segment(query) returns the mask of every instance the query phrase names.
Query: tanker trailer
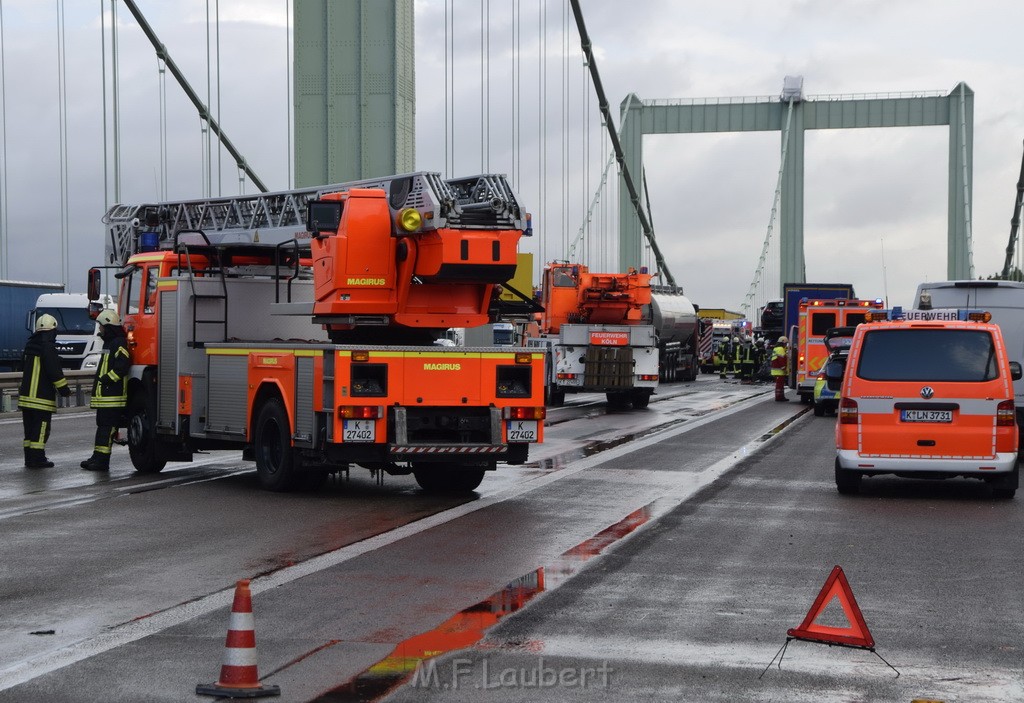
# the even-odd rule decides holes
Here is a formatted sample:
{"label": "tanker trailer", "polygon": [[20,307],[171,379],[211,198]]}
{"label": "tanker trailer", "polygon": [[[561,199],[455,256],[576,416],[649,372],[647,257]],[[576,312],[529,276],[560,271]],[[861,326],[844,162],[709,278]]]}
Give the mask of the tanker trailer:
{"label": "tanker trailer", "polygon": [[681,380],[692,381],[696,379],[699,365],[697,345],[698,320],[696,310],[687,297],[677,290],[656,287],[652,292],[649,313],[650,323],[654,328],[659,354],[659,365],[660,381],[665,382]]}

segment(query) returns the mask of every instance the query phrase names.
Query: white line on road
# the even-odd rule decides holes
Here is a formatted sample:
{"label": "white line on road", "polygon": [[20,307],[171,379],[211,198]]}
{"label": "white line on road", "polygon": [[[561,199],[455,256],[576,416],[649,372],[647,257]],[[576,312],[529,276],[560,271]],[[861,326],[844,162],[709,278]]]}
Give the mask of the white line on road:
{"label": "white line on road", "polygon": [[[766,401],[766,397],[756,396],[739,402],[723,410],[642,438],[568,465],[564,468],[478,500],[466,503],[272,573],[251,580],[251,592],[256,594],[287,584],[499,503],[513,499],[596,466],[693,430]],[[0,692],[56,670],[176,626],[230,605],[234,594],[234,586],[215,593],[114,627],[108,631],[10,666],[0,672]],[[681,475],[680,484],[662,497],[681,503],[766,444],[761,437],[774,427],[768,427],[754,435],[755,439],[699,473]]]}

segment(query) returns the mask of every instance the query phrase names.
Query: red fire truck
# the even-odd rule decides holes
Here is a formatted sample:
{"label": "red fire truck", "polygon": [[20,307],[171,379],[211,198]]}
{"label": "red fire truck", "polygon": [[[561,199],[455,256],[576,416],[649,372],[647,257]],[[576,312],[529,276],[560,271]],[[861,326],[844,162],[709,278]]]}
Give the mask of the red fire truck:
{"label": "red fire truck", "polygon": [[[468,348],[433,345],[446,329],[490,323],[494,287],[513,276],[520,237],[531,234],[528,218],[502,175],[445,180],[433,173],[416,173],[345,184],[270,194],[112,207],[103,219],[109,228],[108,257],[119,265],[119,305],[133,359],[127,413],[129,450],[137,472],[158,473],[168,461],[190,461],[196,450],[238,448],[255,463],[261,485],[272,491],[318,484],[330,473],[356,465],[393,475],[412,474],[425,490],[473,491],[499,462],[524,463],[531,444],[543,441],[543,355],[509,347]],[[90,270],[90,294],[98,293],[101,271]]]}

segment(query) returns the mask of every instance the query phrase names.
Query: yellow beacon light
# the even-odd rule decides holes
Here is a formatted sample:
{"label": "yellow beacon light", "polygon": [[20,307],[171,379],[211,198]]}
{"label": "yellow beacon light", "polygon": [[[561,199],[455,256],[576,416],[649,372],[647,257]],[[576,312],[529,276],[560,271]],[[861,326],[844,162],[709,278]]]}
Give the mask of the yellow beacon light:
{"label": "yellow beacon light", "polygon": [[421,227],[423,220],[421,213],[414,208],[406,208],[401,210],[398,216],[398,223],[401,228],[409,233],[417,230]]}

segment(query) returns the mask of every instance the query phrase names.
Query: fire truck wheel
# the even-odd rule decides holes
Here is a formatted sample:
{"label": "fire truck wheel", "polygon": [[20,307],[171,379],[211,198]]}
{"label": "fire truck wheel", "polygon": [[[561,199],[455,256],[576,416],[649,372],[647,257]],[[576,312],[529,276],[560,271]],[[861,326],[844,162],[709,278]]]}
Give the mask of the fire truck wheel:
{"label": "fire truck wheel", "polygon": [[166,461],[157,458],[158,444],[148,406],[152,405],[145,393],[133,393],[131,400],[127,408],[128,425],[127,429],[129,453],[133,466],[138,473],[147,474],[157,474],[166,466]]}
{"label": "fire truck wheel", "polygon": [[263,404],[259,412],[254,429],[254,455],[258,478],[262,487],[268,490],[278,492],[290,490],[296,483],[299,477],[295,453],[291,446],[289,421],[284,406],[279,398],[271,398]]}
{"label": "fire truck wheel", "polygon": [[419,467],[414,467],[414,476],[418,484],[424,491],[433,492],[460,493],[474,491],[481,483],[485,474],[485,469],[448,469],[435,465],[426,464]]}

